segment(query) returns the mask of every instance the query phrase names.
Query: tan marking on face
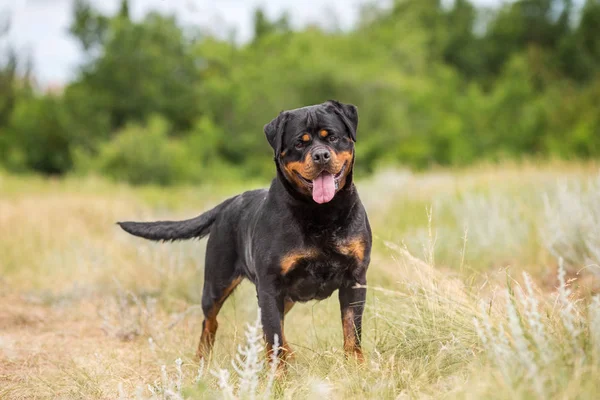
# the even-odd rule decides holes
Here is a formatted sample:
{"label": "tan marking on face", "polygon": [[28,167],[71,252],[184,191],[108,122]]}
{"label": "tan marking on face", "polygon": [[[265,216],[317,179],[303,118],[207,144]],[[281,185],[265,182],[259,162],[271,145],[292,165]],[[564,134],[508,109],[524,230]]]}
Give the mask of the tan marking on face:
{"label": "tan marking on face", "polygon": [[352,355],[359,361],[364,361],[364,357],[361,349],[358,343],[354,321],[354,312],[352,308],[349,308],[344,311],[342,318],[342,322],[344,342],[344,350],[347,355]]}
{"label": "tan marking on face", "polygon": [[308,134],[304,134],[302,137],[302,141],[305,142],[307,142],[311,140],[311,136]]}
{"label": "tan marking on face", "polygon": [[[298,174],[308,181],[312,181],[316,179],[321,170],[313,162],[311,153],[307,152],[304,159],[300,161],[292,161],[284,164],[284,171],[288,178],[292,181],[299,191],[310,196],[311,192],[304,182],[298,176]],[[346,183],[347,177],[352,168],[353,151],[349,151],[337,152],[329,147],[331,154],[331,160],[326,169],[330,173],[336,175],[340,172],[344,165],[347,165],[343,175],[339,180],[338,191],[344,187]]]}
{"label": "tan marking on face", "polygon": [[294,161],[284,164],[284,169],[287,176],[295,185],[298,189],[306,194],[310,194],[310,190],[307,188],[305,183],[299,178],[297,174],[301,175],[305,179],[312,182],[317,176],[318,169],[314,164],[310,153],[307,153],[304,159],[300,161]]}
{"label": "tan marking on face", "polygon": [[359,238],[355,238],[348,241],[344,242],[338,246],[338,250],[339,250],[341,254],[348,256],[354,257],[361,262],[364,260],[365,252],[365,244],[363,240]]}
{"label": "tan marking on face", "polygon": [[344,187],[346,183],[347,177],[353,166],[352,164],[353,156],[353,151],[343,151],[341,152],[331,151],[332,157],[331,164],[331,168],[330,172],[336,175],[340,172],[344,165],[346,165],[346,169],[342,177],[340,177],[338,191]]}
{"label": "tan marking on face", "polygon": [[282,157],[283,157],[287,154],[287,150],[285,150],[281,152],[280,155]]}
{"label": "tan marking on face", "polygon": [[324,129],[319,132],[320,137],[324,138],[328,136],[328,134],[329,134],[327,130]]}
{"label": "tan marking on face", "polygon": [[280,266],[281,272],[283,276],[293,269],[296,263],[303,259],[310,258],[314,258],[317,254],[316,250],[310,249],[303,249],[305,250],[293,251],[287,254],[281,259]]}

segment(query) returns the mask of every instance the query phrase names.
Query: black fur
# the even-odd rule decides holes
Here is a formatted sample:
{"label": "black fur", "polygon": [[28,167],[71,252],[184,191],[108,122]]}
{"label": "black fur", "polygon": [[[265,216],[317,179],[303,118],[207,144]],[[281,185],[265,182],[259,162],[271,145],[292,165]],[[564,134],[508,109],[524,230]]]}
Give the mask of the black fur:
{"label": "black fur", "polygon": [[[252,190],[228,199],[216,207],[195,218],[186,221],[138,222],[120,222],[120,226],[131,234],[152,240],[170,241],[204,237],[210,233],[207,246],[202,304],[205,318],[199,351],[200,357],[210,350],[216,330],[216,315],[225,300],[243,277],[255,283],[267,343],[271,349],[276,334],[284,349],[289,350],[283,331],[283,317],[292,303],[325,299],[338,289],[344,329],[344,349],[362,359],[360,342],[362,319],[366,289],[358,286],[366,285],[366,273],[370,261],[371,233],[367,215],[353,183],[354,145],[357,136],[358,118],[356,107],[331,100],[321,104],[282,112],[264,127],[264,133],[274,151],[277,174],[269,189]],[[332,200],[323,204],[316,203],[310,195],[311,184],[324,170],[336,174],[339,187]],[[331,151],[333,161],[322,167],[311,164],[312,149],[325,147]],[[291,167],[300,168],[304,181]]]}
{"label": "black fur", "polygon": [[191,239],[196,238],[200,239],[209,234],[210,228],[219,214],[234,198],[230,198],[220,204],[212,209],[194,218],[182,221],[167,221],[145,222],[118,222],[117,224],[124,230],[132,235],[155,241],[171,241]]}

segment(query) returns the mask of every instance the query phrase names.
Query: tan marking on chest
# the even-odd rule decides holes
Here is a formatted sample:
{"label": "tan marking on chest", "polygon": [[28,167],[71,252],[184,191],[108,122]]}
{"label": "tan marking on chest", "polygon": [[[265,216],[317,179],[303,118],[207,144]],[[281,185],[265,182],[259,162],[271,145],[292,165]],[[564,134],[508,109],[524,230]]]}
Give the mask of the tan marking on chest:
{"label": "tan marking on chest", "polygon": [[304,259],[317,257],[317,251],[313,249],[303,249],[301,250],[296,250],[289,253],[282,257],[280,264],[281,271],[282,275],[284,275],[291,271],[298,262]]}
{"label": "tan marking on chest", "polygon": [[338,246],[338,251],[342,254],[347,256],[351,256],[358,259],[361,263],[364,259],[365,253],[365,244],[363,240],[359,238],[355,238],[357,239],[352,239],[344,242]]}

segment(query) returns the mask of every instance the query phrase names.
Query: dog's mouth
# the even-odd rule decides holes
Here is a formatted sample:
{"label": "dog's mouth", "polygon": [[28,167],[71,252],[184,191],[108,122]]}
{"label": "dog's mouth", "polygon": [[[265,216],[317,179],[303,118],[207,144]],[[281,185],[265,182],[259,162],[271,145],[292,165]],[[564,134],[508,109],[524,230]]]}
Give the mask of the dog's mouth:
{"label": "dog's mouth", "polygon": [[347,167],[347,161],[342,167],[339,172],[334,175],[324,169],[315,179],[311,181],[305,178],[297,172],[296,173],[299,178],[312,192],[313,200],[319,204],[327,203],[332,200],[339,187],[341,179]]}

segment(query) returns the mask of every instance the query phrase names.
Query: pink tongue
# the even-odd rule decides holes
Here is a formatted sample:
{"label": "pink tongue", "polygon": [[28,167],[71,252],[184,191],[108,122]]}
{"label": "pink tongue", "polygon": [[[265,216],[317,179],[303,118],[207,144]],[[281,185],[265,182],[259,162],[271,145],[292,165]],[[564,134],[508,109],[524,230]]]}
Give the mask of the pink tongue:
{"label": "pink tongue", "polygon": [[328,202],[332,200],[335,194],[335,187],[334,176],[330,173],[323,171],[313,182],[313,188],[312,192],[313,200],[318,203],[321,204]]}

